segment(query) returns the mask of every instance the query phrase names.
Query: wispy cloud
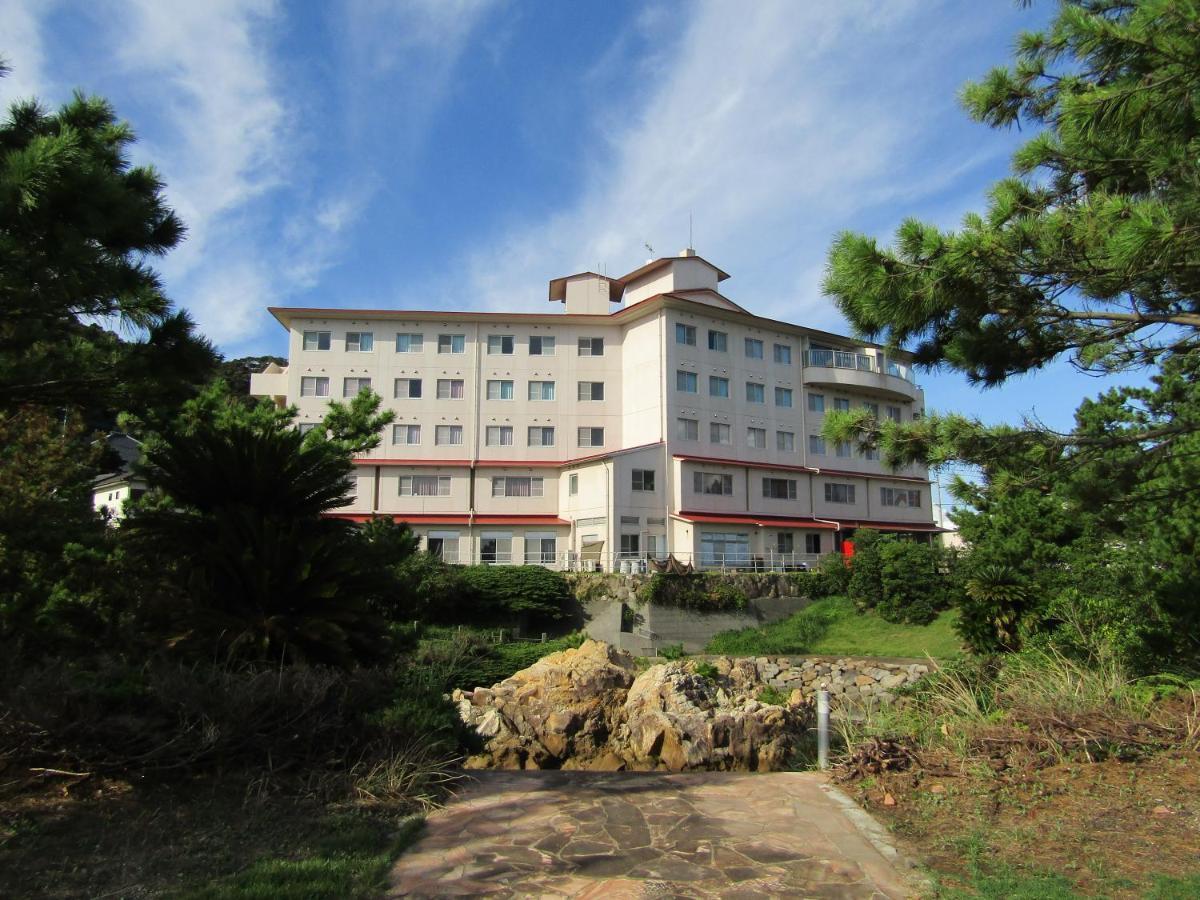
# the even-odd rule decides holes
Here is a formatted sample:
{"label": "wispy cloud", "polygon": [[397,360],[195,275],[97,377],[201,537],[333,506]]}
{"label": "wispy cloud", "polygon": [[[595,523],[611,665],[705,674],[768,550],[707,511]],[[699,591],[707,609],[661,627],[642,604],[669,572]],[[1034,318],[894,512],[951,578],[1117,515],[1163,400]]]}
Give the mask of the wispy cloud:
{"label": "wispy cloud", "polygon": [[35,7],[24,0],[0,0],[0,55],[13,70],[5,77],[0,79],[0,114],[6,115],[11,101],[43,95],[47,86],[44,65],[44,53],[39,16],[48,13],[54,4],[49,0]]}

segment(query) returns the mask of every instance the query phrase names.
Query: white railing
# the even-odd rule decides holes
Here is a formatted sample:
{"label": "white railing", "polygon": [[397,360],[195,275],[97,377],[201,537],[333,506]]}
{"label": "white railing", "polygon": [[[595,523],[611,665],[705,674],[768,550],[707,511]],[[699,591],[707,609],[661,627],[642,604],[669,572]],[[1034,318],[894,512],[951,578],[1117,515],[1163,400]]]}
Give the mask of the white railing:
{"label": "white railing", "polygon": [[[807,350],[805,356],[806,365],[816,367],[850,369],[860,371],[878,372],[879,368],[876,360],[872,355],[848,351],[840,351],[823,349]],[[915,377],[911,367],[888,359],[884,364],[886,374],[914,383]]]}
{"label": "white railing", "polygon": [[[539,565],[562,571],[621,572],[627,574],[648,574],[656,571],[652,561],[665,562],[667,554],[640,554],[603,552],[582,554],[576,551],[559,551],[553,554],[536,552],[525,555],[518,552],[490,553],[461,550],[438,553],[445,562],[454,564],[517,565]],[[770,551],[759,553],[676,552],[669,554],[681,565],[691,564],[696,570],[743,572],[775,572],[802,571],[816,566],[824,554]]]}

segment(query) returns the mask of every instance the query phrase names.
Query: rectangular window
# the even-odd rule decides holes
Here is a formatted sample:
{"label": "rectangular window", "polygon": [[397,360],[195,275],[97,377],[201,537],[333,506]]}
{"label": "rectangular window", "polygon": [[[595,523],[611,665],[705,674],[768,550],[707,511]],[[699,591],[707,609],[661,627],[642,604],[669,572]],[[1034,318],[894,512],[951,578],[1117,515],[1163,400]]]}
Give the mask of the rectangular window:
{"label": "rectangular window", "polygon": [[329,378],[326,376],[303,376],[301,379],[301,396],[306,396],[329,397]]}
{"label": "rectangular window", "polygon": [[552,426],[530,426],[528,429],[527,438],[528,446],[533,447],[551,447],[555,445],[555,428]]}
{"label": "rectangular window", "polygon": [[513,426],[487,426],[485,432],[485,446],[513,446]]}
{"label": "rectangular window", "polygon": [[653,492],[655,489],[655,471],[644,469],[632,469],[632,490],[636,492]]}
{"label": "rectangular window", "polygon": [[435,444],[440,445],[462,445],[463,441],[463,427],[460,425],[438,425],[435,429]]}
{"label": "rectangular window", "polygon": [[480,561],[484,564],[506,564],[512,562],[512,538],[511,533],[485,533],[480,536]]}
{"label": "rectangular window", "polygon": [[850,442],[842,441],[835,444],[835,455],[840,458],[850,458],[852,455],[852,447]]}
{"label": "rectangular window", "polygon": [[392,436],[392,443],[396,445],[416,445],[421,443],[421,425],[399,424],[393,425]]}
{"label": "rectangular window", "polygon": [[764,354],[764,345],[762,340],[750,338],[744,338],[745,357],[749,359],[762,359]]}
{"label": "rectangular window", "polygon": [[422,395],[422,379],[398,378],[394,380],[394,398],[401,399],[409,399],[420,398]]}
{"label": "rectangular window", "polygon": [[851,504],[855,503],[855,485],[851,484],[837,483],[826,482],[824,486],[824,491],[825,501],[832,503]]}
{"label": "rectangular window", "polygon": [[822,543],[820,533],[810,533],[805,535],[805,551],[809,554],[819,555],[822,551],[821,545]]}
{"label": "rectangular window", "polygon": [[304,331],[303,336],[303,349],[306,351],[327,351],[331,349],[331,331]]}
{"label": "rectangular window", "polygon": [[620,534],[620,555],[624,557],[635,557],[639,555],[640,549],[639,534]]}
{"label": "rectangular window", "polygon": [[874,402],[864,401],[863,404],[863,408],[875,418],[879,419],[879,404]]}
{"label": "rectangular window", "polygon": [[597,337],[591,338],[582,337],[578,339],[578,356],[604,356],[604,338]]}
{"label": "rectangular window", "polygon": [[694,441],[698,441],[698,420],[685,418],[679,418],[677,421],[677,436],[679,440]]}
{"label": "rectangular window", "polygon": [[439,334],[438,339],[438,354],[461,354],[465,352],[465,335],[461,334]]}
{"label": "rectangular window", "polygon": [[603,447],[604,443],[604,429],[601,427],[580,427],[577,431],[577,443],[579,447]]}
{"label": "rectangular window", "polygon": [[794,552],[794,534],[790,532],[781,532],[776,535],[775,549],[777,553],[784,554],[790,554]]}
{"label": "rectangular window", "polygon": [[793,432],[780,431],[776,431],[776,442],[777,450],[783,452],[795,452],[795,436]]}
{"label": "rectangular window", "polygon": [[555,354],[556,339],[552,336],[531,336],[529,339],[529,354],[532,356],[547,356]]}
{"label": "rectangular window", "polygon": [[451,476],[400,476],[399,481],[399,495],[404,496],[449,496],[451,492]]}
{"label": "rectangular window", "polygon": [[899,422],[902,420],[901,408],[897,406],[892,406],[890,405],[886,407],[886,414],[888,419],[892,421]]}
{"label": "rectangular window", "polygon": [[850,400],[847,398],[834,398],[834,407],[835,411],[850,411]]}
{"label": "rectangular window", "polygon": [[676,387],[677,391],[688,393],[698,393],[698,377],[696,373],[681,370],[677,370],[676,376]]}
{"label": "rectangular window", "polygon": [[880,492],[881,505],[886,506],[897,507],[920,508],[921,504],[921,492],[917,490],[881,487]]}
{"label": "rectangular window", "polygon": [[724,377],[716,376],[709,376],[709,395],[714,397],[725,398],[729,398],[729,379]]}
{"label": "rectangular window", "polygon": [[793,405],[793,390],[788,388],[777,387],[774,389],[775,403],[776,407],[791,408]]}
{"label": "rectangular window", "polygon": [[818,435],[809,435],[809,455],[823,456],[826,455],[826,444],[824,438]]}
{"label": "rectangular window", "polygon": [[693,485],[694,493],[710,495],[733,495],[733,480],[732,475],[715,473],[695,472],[693,478]]}
{"label": "rectangular window", "polygon": [[437,399],[464,399],[464,381],[461,379],[437,379],[436,392]]}
{"label": "rectangular window", "polygon": [[602,401],[604,398],[604,382],[590,382],[582,381],[578,383],[578,401]]}
{"label": "rectangular window", "polygon": [[306,435],[317,427],[319,423],[299,423],[296,428],[301,436]]}
{"label": "rectangular window", "polygon": [[694,326],[677,323],[675,327],[676,341],[677,344],[692,346],[696,346],[696,327]]}
{"label": "rectangular window", "polygon": [[346,351],[351,352],[369,352],[373,350],[373,332],[347,332],[346,336],[345,347]]}
{"label": "rectangular window", "polygon": [[575,496],[578,494],[579,484],[579,474],[570,474],[568,478],[568,492],[569,496]]}
{"label": "rectangular window", "polygon": [[726,533],[700,532],[700,560],[702,565],[744,566],[750,563],[749,535],[745,533]]}
{"label": "rectangular window", "polygon": [[790,365],[792,361],[792,350],[791,345],[775,343],[773,350],[774,362],[780,364]]}
{"label": "rectangular window", "polygon": [[371,388],[371,378],[367,377],[348,377],[343,380],[343,398],[356,397],[360,392]]}
{"label": "rectangular window", "polygon": [[528,399],[532,401],[554,401],[556,398],[556,383],[553,381],[530,381],[528,387]]}
{"label": "rectangular window", "polygon": [[418,353],[423,351],[423,334],[417,333],[397,333],[395,341],[395,351],[401,353]]}
{"label": "rectangular window", "polygon": [[823,413],[825,410],[825,398],[823,394],[813,393],[808,393],[808,410],[815,413]]}
{"label": "rectangular window", "polygon": [[759,449],[765,449],[766,445],[766,429],[753,427],[747,428],[747,444],[750,448]]}
{"label": "rectangular window", "polygon": [[514,382],[510,380],[488,380],[486,387],[486,395],[488,400],[512,400]]}
{"label": "rectangular window", "polygon": [[731,425],[713,422],[710,425],[710,442],[716,444],[732,445],[732,440]]}
{"label": "rectangular window", "polygon": [[725,332],[709,329],[707,335],[708,345],[708,349],[720,352],[727,352],[728,336]]}
{"label": "rectangular window", "polygon": [[515,340],[512,335],[489,335],[487,339],[487,353],[491,355],[512,355],[514,352]]}
{"label": "rectangular window", "polygon": [[752,382],[746,382],[746,402],[751,403],[761,404],[765,403],[765,386],[761,384]]}
{"label": "rectangular window", "polygon": [[797,482],[791,479],[773,478],[762,478],[763,498],[795,500],[797,495]]}
{"label": "rectangular window", "polygon": [[492,478],[492,497],[543,497],[543,477],[515,476],[498,476]]}
{"label": "rectangular window", "polygon": [[557,551],[555,535],[551,533],[525,533],[525,563],[530,565],[555,563]]}

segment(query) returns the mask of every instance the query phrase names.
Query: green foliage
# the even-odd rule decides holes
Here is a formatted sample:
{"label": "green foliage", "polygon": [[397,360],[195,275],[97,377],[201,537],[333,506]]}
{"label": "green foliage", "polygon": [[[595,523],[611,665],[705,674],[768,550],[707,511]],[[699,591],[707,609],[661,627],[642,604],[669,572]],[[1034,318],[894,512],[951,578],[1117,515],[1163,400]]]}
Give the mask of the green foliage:
{"label": "green foliage", "polygon": [[787,705],[788,695],[771,685],[766,685],[759,693],[756,699],[761,703],[769,705],[782,706]]}
{"label": "green foliage", "polygon": [[828,629],[832,616],[828,607],[821,603],[814,603],[780,623],[760,628],[749,628],[718,633],[710,639],[705,649],[707,653],[735,656],[773,655],[783,653],[806,652]]}
{"label": "green foliage", "polygon": [[948,602],[948,578],[938,571],[943,562],[942,555],[934,546],[864,529],[855,533],[855,554],[851,559],[848,593],[860,611],[874,610],[888,622],[927,625]]}
{"label": "green foliage", "polygon": [[748,602],[745,592],[719,573],[698,573],[686,574],[656,573],[638,589],[637,598],[641,603],[676,607],[705,612],[711,612],[746,609]]}
{"label": "green foliage", "polygon": [[561,573],[539,566],[497,566],[480,565],[462,567],[459,572],[469,598],[470,608],[486,621],[509,620],[514,617],[528,616],[535,620],[556,620],[564,616],[572,599],[566,580]]}
{"label": "green foliage", "polygon": [[543,642],[527,641],[508,641],[496,644],[496,632],[465,629],[426,628],[414,659],[418,666],[426,672],[430,691],[436,691],[439,696],[456,688],[470,689],[481,686],[491,686],[532,665],[546,655],[580,646],[587,637],[581,631]]}
{"label": "green foliage", "polygon": [[656,654],[657,656],[670,661],[676,661],[684,658],[687,656],[683,643],[676,643],[663,645],[656,648]]}
{"label": "green foliage", "polygon": [[715,667],[710,663],[702,661],[696,664],[694,668],[695,674],[703,678],[711,680],[716,678],[718,673]]}

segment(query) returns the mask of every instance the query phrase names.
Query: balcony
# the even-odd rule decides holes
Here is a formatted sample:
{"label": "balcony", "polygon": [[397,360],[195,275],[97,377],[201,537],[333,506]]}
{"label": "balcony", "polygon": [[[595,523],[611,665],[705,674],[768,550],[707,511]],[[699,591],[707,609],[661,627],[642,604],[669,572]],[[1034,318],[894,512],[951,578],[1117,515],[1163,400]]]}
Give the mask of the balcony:
{"label": "balcony", "polygon": [[910,366],[888,359],[880,369],[880,359],[872,355],[856,352],[825,349],[807,350],[804,355],[806,384],[855,387],[878,393],[892,399],[912,401],[919,398],[921,392],[915,383],[915,376]]}
{"label": "balcony", "polygon": [[266,397],[278,401],[286,401],[288,385],[287,369],[272,363],[261,373],[252,373],[250,381],[250,395],[256,397]]}

